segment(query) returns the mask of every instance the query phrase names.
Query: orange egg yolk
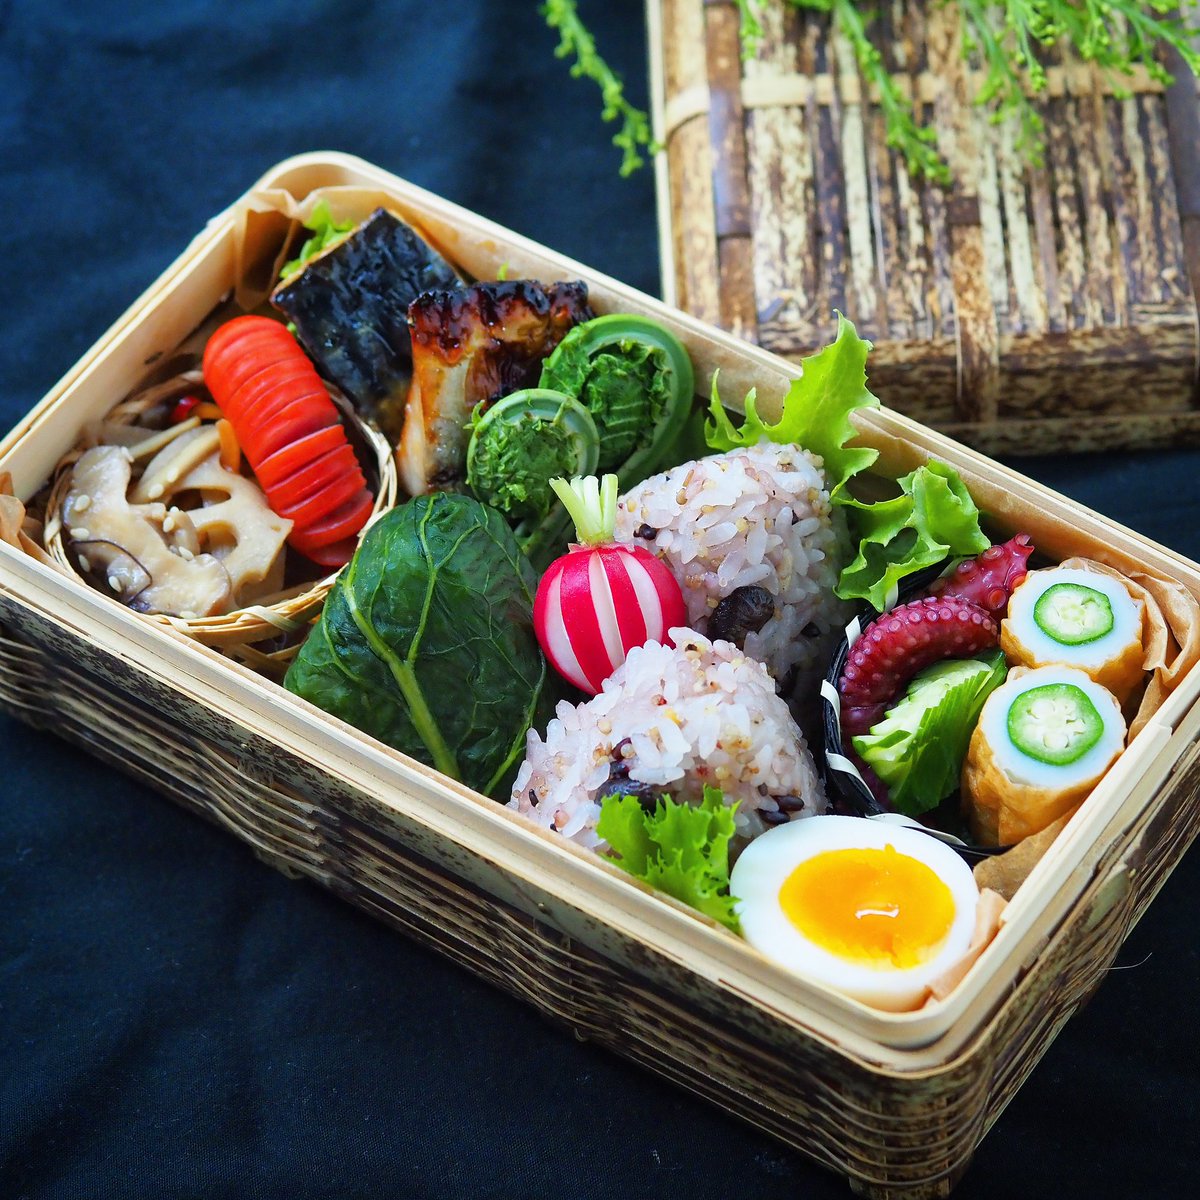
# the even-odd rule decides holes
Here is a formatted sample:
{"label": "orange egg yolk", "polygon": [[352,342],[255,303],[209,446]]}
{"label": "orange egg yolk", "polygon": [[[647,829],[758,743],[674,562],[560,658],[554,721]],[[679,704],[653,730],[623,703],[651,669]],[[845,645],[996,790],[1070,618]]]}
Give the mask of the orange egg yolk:
{"label": "orange egg yolk", "polygon": [[851,963],[887,969],[906,969],[924,962],[935,953],[949,932],[955,915],[951,890],[929,866],[888,846],[883,849],[858,848],[821,852],[797,866],[782,884],[778,897],[785,916],[804,936],[819,947]]}

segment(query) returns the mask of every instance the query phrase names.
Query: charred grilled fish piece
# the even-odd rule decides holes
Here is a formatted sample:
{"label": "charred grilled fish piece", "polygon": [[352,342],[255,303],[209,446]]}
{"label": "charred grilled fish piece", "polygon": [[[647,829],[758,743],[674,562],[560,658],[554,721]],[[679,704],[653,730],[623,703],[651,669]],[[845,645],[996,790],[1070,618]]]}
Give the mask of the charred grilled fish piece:
{"label": "charred grilled fish piece", "polygon": [[574,325],[591,318],[584,282],[558,283],[548,286],[522,280],[480,284],[454,291],[430,292],[416,298],[408,310],[413,352],[413,374],[397,456],[401,480],[411,495],[456,488],[463,480],[468,436],[465,427],[477,405],[536,383],[541,364]]}
{"label": "charred grilled fish piece", "polygon": [[338,386],[364,416],[377,420],[386,431],[391,413],[397,431],[410,376],[411,346],[406,312],[413,299],[424,290],[454,288],[461,282],[454,269],[406,223],[381,207],[342,239],[308,261],[301,270],[283,281],[273,292],[270,302],[294,323],[299,341],[322,372]]}

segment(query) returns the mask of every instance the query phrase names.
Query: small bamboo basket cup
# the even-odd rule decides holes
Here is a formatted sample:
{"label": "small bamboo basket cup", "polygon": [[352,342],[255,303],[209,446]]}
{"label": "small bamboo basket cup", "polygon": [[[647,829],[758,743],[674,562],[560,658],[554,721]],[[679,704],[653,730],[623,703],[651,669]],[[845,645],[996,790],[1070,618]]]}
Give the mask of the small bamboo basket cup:
{"label": "small bamboo basket cup", "polygon": [[[335,571],[320,578],[293,585],[228,613],[190,618],[164,614],[141,614],[145,620],[173,629],[275,678],[282,675],[304,639],[295,636],[316,618],[336,577]],[[381,433],[361,419],[337,389],[327,384],[374,492],[375,502],[368,525],[396,504],[398,479],[392,447]],[[207,394],[195,355],[186,357],[187,368],[135,392],[112,409],[106,420],[114,424],[133,425],[149,410],[189,395]],[[63,502],[71,486],[73,466],[85,447],[77,446],[62,457],[56,469],[47,499],[44,544],[53,561],[72,577],[85,581],[75,556],[69,551],[61,515]]]}

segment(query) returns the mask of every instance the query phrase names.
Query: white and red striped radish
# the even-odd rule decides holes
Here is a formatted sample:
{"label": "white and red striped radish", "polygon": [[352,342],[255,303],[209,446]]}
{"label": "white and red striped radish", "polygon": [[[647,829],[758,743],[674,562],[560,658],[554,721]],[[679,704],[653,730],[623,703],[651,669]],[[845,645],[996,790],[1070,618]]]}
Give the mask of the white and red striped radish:
{"label": "white and red striped radish", "polygon": [[618,481],[616,475],[605,475],[600,483],[593,475],[571,480],[556,479],[549,481],[575,523],[577,540],[566,555],[553,562],[540,581],[535,600],[534,625],[537,638],[552,665],[564,678],[588,694],[598,694],[604,681],[623,663],[629,651],[648,642],[664,642],[669,628],[687,625],[686,607],[679,584],[666,566],[644,547],[615,543],[614,536]]}

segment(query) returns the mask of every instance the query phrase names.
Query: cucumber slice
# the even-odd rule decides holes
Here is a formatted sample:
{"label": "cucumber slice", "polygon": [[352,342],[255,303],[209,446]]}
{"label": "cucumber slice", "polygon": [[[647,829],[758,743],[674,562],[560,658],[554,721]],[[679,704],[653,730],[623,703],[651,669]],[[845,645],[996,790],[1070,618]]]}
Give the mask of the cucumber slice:
{"label": "cucumber slice", "polygon": [[1038,762],[1053,766],[1065,766],[1077,762],[1099,741],[1104,731],[1104,722],[1095,705],[1082,689],[1072,684],[1049,684],[1033,688],[1019,695],[1009,709],[1007,724],[1009,738],[1016,748]]}
{"label": "cucumber slice", "polygon": [[890,802],[896,810],[914,818],[936,806],[957,789],[971,734],[987,697],[1005,681],[1006,666],[1003,654],[998,649],[976,659],[953,659],[937,663],[915,676],[902,697],[867,734],[854,737],[851,744],[887,787]]}
{"label": "cucumber slice", "polygon": [[1076,583],[1061,583],[1048,588],[1037,601],[1033,611],[1034,622],[1048,637],[1063,645],[1081,645],[1096,641],[1111,632],[1115,623],[1110,599],[1098,590]]}

